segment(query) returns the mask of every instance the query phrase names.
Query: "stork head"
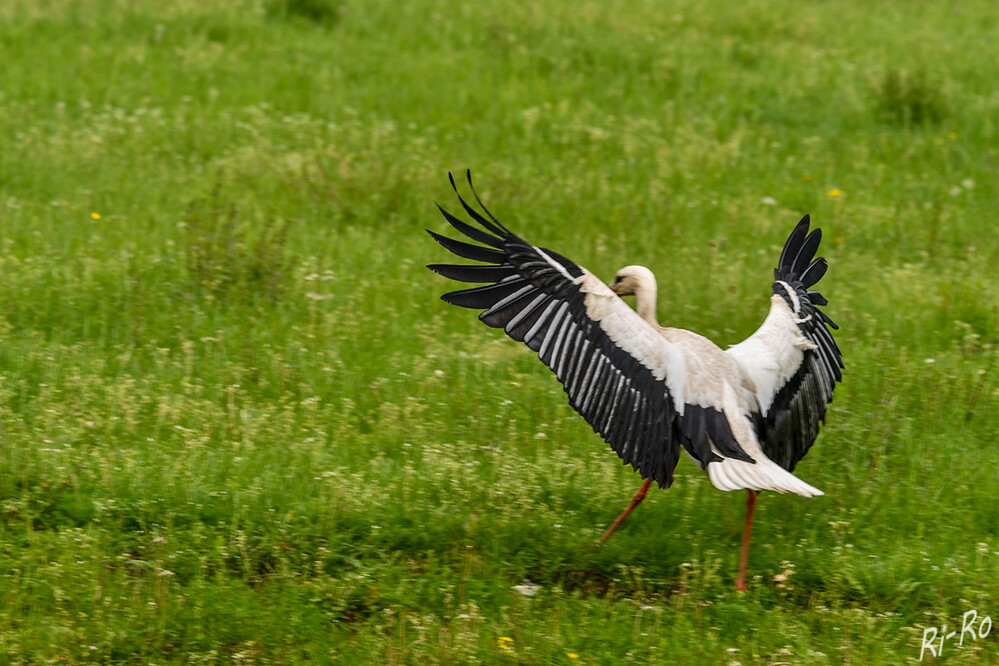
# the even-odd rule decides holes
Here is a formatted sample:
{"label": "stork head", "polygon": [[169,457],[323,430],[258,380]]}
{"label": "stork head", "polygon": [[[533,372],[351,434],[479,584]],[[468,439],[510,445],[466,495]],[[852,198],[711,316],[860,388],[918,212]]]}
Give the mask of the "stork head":
{"label": "stork head", "polygon": [[618,271],[610,287],[614,292],[620,296],[635,294],[644,291],[654,290],[656,285],[655,278],[651,270],[643,266],[635,265],[622,268]]}

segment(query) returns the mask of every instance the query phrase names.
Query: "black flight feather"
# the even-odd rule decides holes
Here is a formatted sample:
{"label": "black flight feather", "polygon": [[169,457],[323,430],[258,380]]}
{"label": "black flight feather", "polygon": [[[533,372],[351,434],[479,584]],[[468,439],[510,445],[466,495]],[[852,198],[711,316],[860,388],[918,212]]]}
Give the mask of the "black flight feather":
{"label": "black flight feather", "polygon": [[805,215],[799,222],[788,238],[781,253],[777,267],[774,271],[774,280],[784,280],[790,268],[794,258],[798,253],[801,247],[802,242],[808,231],[810,220],[809,215]]}
{"label": "black flight feather", "polygon": [[802,284],[806,289],[814,285],[824,276],[828,269],[828,265],[824,257],[818,257],[810,263],[801,275],[800,280]]}
{"label": "black flight feather", "polygon": [[438,204],[437,206],[447,220],[454,228],[472,239],[486,244],[498,249],[502,250],[504,246],[503,240],[473,227],[455,217]]}
{"label": "black flight feather", "polygon": [[821,241],[821,229],[817,228],[806,237],[792,263],[790,267],[792,274],[801,278],[815,254]]}
{"label": "black flight feather", "polygon": [[[806,214],[788,237],[774,272],[775,279],[789,286],[798,302],[797,316],[799,330],[816,347],[805,351],[801,365],[776,393],[764,417],[761,410],[754,414],[753,423],[765,455],[792,473],[795,466],[807,452],[817,436],[836,382],[841,381],[843,364],[840,351],[828,328],[838,329],[837,325],[818,307],[828,305],[828,300],[819,292],[811,289],[827,272],[829,266],[823,257],[814,258],[821,241],[821,231],[816,229],[809,233],[809,218]],[[790,308],[795,309],[795,301],[784,286],[775,281],[773,292],[782,296]]]}
{"label": "black flight feather", "polygon": [[517,268],[507,265],[489,266],[439,264],[430,264],[427,268],[447,278],[462,282],[481,283],[498,282],[517,274]]}
{"label": "black flight feather", "polygon": [[[471,217],[489,231],[501,237],[510,235],[509,231],[502,227],[502,225],[495,224],[486,219],[476,211],[463,199],[458,191],[452,174],[449,173],[449,180],[462,206]],[[470,169],[468,175],[469,182],[471,186]],[[490,218],[493,216],[486,211]]]}
{"label": "black flight feather", "polygon": [[505,262],[505,254],[501,251],[467,243],[446,237],[429,230],[426,231],[441,245],[453,253],[463,258],[486,263],[501,264]]}
{"label": "black flight feather", "polygon": [[442,300],[451,304],[472,309],[484,309],[489,307],[497,301],[513,293],[525,284],[525,280],[516,280],[497,284],[446,293],[441,296]]}
{"label": "black flight feather", "polygon": [[478,204],[494,223],[505,232],[512,235],[512,233],[502,224],[496,218],[483,203],[476,190],[473,183],[470,169],[466,169],[466,175],[469,186]]}

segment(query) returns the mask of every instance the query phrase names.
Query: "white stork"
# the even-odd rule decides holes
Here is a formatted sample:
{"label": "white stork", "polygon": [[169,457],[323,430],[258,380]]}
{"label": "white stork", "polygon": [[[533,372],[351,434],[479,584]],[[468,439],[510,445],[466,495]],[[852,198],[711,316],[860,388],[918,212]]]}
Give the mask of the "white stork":
{"label": "white stork", "polygon": [[[479,319],[533,349],[561,382],[572,406],[613,449],[645,479],[629,506],[603,535],[605,541],[643,498],[652,480],[662,488],[671,486],[681,447],[706,471],[713,485],[722,490],[748,489],[747,513],[736,588],[744,592],[748,548],[757,491],[795,492],[806,497],[824,494],[791,473],[815,440],[843,366],[839,350],[828,328],[839,328],[818,308],[828,301],[811,288],[828,270],[824,257],[813,259],[822,237],[819,228],[810,232],[807,214],[789,235],[774,272],[770,312],[760,328],[746,340],[724,351],[703,336],[682,329],[660,326],[656,317],[656,282],[651,270],[641,266],[622,267],[610,288],[581,266],[555,252],[529,244],[497,221],[479,199],[468,173],[469,185],[487,219],[462,199],[451,176],[451,184],[466,212],[482,227],[478,229],[438,207],[454,228],[482,246],[428,232],[436,241],[456,255],[485,265],[432,264],[430,269],[450,279],[485,285],[444,294],[442,300],[463,307],[482,310]],[[632,294],[636,297],[637,312],[619,297]]]}

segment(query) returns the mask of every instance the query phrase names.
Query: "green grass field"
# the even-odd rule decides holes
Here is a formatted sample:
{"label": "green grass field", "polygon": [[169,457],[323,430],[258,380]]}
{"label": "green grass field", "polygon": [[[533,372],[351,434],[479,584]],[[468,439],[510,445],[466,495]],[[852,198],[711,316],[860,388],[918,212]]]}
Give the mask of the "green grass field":
{"label": "green grass field", "polygon": [[[0,10],[0,664],[572,663],[863,664],[918,662],[925,627],[957,627],[970,609],[999,623],[999,239],[999,66],[994,56],[999,7],[992,1],[830,1],[374,2],[317,0],[4,0]],[[821,436],[796,473],[827,494],[814,500],[764,493],[757,508],[748,594],[733,591],[746,494],[718,492],[690,460],[682,459],[673,488],[654,492],[604,548],[593,544],[641,482],[569,407],[555,378],[528,350],[437,298],[452,285],[423,267],[450,257],[422,231],[446,229],[434,203],[457,208],[446,174],[468,166],[490,210],[515,231],[576,260],[607,280],[622,264],[645,263],[658,273],[660,319],[731,345],[753,332],[769,309],[771,271],[787,233],[806,211],[822,229],[830,270],[822,284],[848,368]],[[949,639],[934,664],[999,664],[999,628],[976,640]]]}

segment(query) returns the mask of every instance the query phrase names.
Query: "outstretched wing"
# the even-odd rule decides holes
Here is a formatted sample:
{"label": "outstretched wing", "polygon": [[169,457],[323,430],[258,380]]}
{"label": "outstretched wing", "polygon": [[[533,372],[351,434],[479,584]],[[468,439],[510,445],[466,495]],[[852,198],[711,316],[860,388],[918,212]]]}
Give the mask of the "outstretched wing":
{"label": "outstretched wing", "polygon": [[683,354],[589,271],[555,252],[529,244],[498,222],[475,195],[488,220],[459,196],[463,208],[482,228],[471,226],[439,207],[450,225],[482,246],[452,239],[429,231],[430,235],[452,253],[485,265],[434,264],[427,267],[448,278],[485,285],[447,293],[441,299],[457,306],[484,310],[478,317],[489,326],[503,329],[512,339],[525,342],[556,375],[568,395],[571,404],[620,456],[643,475],[665,488],[671,484],[681,445],[711,451],[705,439],[750,461],[737,444],[725,418],[718,411],[683,404],[686,368]]}
{"label": "outstretched wing", "polygon": [[756,386],[758,408],[753,415],[757,435],[766,456],[791,472],[815,441],[837,382],[841,381],[843,364],[840,351],[830,331],[839,327],[819,308],[828,302],[818,291],[811,289],[825,273],[828,266],[824,257],[813,258],[821,241],[821,230],[817,228],[809,233],[809,216],[805,215],[787,239],[774,274],[772,305],[768,317],[757,331],[743,342],[728,349],[727,353],[735,357]]}

